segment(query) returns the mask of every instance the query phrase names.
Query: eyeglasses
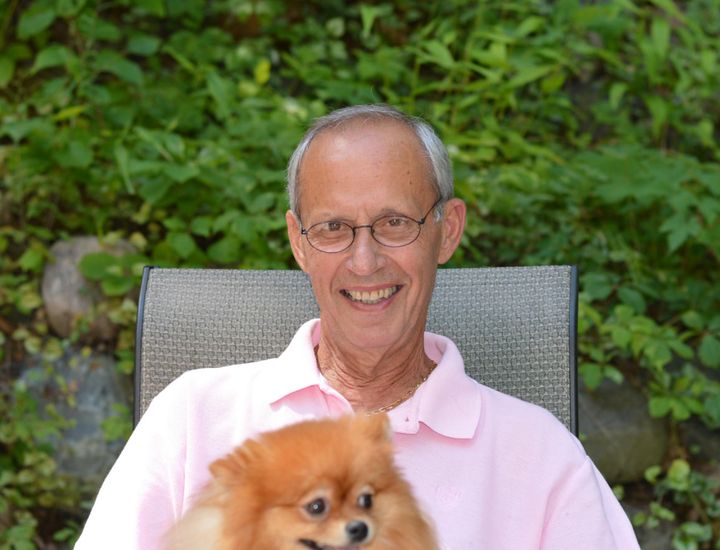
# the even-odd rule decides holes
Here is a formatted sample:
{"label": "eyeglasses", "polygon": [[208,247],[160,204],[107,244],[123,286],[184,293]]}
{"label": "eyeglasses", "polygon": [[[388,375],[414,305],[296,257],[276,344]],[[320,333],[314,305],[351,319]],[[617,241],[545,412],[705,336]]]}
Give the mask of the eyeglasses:
{"label": "eyeglasses", "polygon": [[308,228],[301,227],[301,234],[305,235],[310,245],[321,252],[330,253],[342,252],[350,247],[354,241],[357,229],[369,228],[374,240],[384,246],[395,248],[407,246],[417,239],[428,216],[441,202],[443,198],[439,198],[421,219],[416,220],[407,216],[399,215],[384,216],[375,220],[372,224],[353,226],[341,221],[331,220],[314,224]]}

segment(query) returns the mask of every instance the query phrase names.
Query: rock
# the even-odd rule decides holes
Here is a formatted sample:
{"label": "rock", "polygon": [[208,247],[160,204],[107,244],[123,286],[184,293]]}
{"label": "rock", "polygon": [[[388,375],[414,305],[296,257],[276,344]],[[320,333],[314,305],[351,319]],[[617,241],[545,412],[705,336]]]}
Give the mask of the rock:
{"label": "rock", "polygon": [[720,460],[720,428],[712,429],[708,427],[700,420],[694,417],[680,425],[680,431],[683,444],[693,453],[693,458],[698,461],[705,462],[710,462]]}
{"label": "rock", "polygon": [[[32,395],[42,404],[52,404],[61,416],[74,422],[74,426],[63,431],[60,439],[51,438],[49,442],[54,448],[53,456],[57,463],[59,473],[69,475],[83,483],[88,482],[96,488],[102,481],[122,449],[124,441],[118,440],[109,442],[105,440],[101,424],[108,417],[118,415],[113,405],[120,404],[131,408],[132,385],[129,379],[117,373],[114,359],[110,356],[91,352],[86,354],[75,348],[69,348],[61,358],[46,364],[43,359],[36,356],[29,359],[29,363],[22,368],[21,379],[25,381]],[[62,380],[64,385],[69,389],[76,400],[71,406],[55,380]]]}
{"label": "rock", "polygon": [[662,463],[668,444],[668,436],[664,421],[649,416],[646,398],[626,383],[618,385],[606,380],[594,391],[581,390],[579,397],[579,425],[584,447],[598,468],[610,484],[624,483],[643,479],[645,471],[648,467]]}
{"label": "rock", "polygon": [[56,242],[49,251],[53,260],[46,265],[43,276],[41,290],[49,325],[56,334],[64,338],[69,337],[80,319],[94,316],[87,333],[82,334],[82,340],[88,342],[111,340],[117,334],[117,329],[105,314],[94,315],[95,306],[103,301],[103,295],[98,285],[87,281],[78,270],[78,263],[87,253],[106,252],[118,255],[134,251],[133,247],[128,242],[120,241],[111,247],[104,247],[96,237],[75,237],[65,241]]}

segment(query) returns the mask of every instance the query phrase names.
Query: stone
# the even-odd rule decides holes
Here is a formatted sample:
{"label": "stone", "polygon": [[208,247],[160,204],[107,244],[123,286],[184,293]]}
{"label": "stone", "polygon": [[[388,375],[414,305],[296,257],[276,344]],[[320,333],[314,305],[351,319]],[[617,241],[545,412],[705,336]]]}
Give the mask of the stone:
{"label": "stone", "polygon": [[103,246],[96,237],[84,236],[56,242],[49,250],[52,260],[46,264],[42,281],[41,292],[49,325],[55,334],[63,338],[70,337],[78,321],[89,316],[94,318],[89,326],[89,330],[81,335],[83,342],[111,341],[117,333],[117,327],[103,314],[95,315],[96,306],[103,301],[103,295],[98,285],[87,281],[78,270],[78,263],[88,253],[107,252],[118,255],[134,251],[133,247],[128,242],[120,241],[111,247]]}
{"label": "stone", "polygon": [[646,397],[625,382],[619,385],[606,380],[598,388],[591,392],[584,389],[579,393],[579,425],[582,442],[588,454],[609,483],[614,484],[642,480],[646,469],[651,466],[661,464],[666,453],[668,445],[668,434],[663,420],[653,418],[649,415]]}
{"label": "stone", "polygon": [[690,449],[694,460],[702,462],[711,462],[720,460],[720,428],[711,429],[695,416],[690,419],[680,424],[680,431],[681,439],[685,447]]}
{"label": "stone", "polygon": [[[123,405],[131,409],[132,397],[132,385],[129,377],[118,374],[113,357],[95,352],[84,353],[81,349],[70,347],[61,358],[49,362],[37,356],[28,358],[28,363],[22,366],[20,378],[25,382],[31,394],[42,404],[52,404],[62,417],[72,421],[75,425],[63,431],[60,439],[52,438],[48,441],[54,448],[53,456],[58,466],[58,472],[72,477],[83,483],[87,482],[94,487],[98,487],[119,454],[124,444],[122,440],[106,441],[101,424],[107,417],[118,415],[114,405]],[[74,404],[69,404],[65,393],[55,381],[60,379],[74,397]]]}

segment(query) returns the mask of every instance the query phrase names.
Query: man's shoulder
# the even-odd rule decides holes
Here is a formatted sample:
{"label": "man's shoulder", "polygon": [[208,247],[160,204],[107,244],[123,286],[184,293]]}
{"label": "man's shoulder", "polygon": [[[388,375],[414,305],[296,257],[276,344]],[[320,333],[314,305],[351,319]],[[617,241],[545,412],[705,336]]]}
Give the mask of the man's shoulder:
{"label": "man's shoulder", "polygon": [[166,391],[183,393],[186,397],[195,398],[202,398],[210,394],[219,399],[225,394],[236,395],[244,389],[249,390],[266,379],[272,379],[280,375],[285,365],[278,357],[264,360],[246,363],[206,368],[191,369],[183,373],[169,385]]}
{"label": "man's shoulder", "polygon": [[578,443],[575,437],[559,419],[546,409],[540,406],[482,385],[478,384],[481,389],[483,408],[482,420],[486,430],[491,430],[504,437],[512,439],[522,439],[527,443],[535,441],[544,444],[552,441],[554,445],[560,442],[574,448],[578,448]]}

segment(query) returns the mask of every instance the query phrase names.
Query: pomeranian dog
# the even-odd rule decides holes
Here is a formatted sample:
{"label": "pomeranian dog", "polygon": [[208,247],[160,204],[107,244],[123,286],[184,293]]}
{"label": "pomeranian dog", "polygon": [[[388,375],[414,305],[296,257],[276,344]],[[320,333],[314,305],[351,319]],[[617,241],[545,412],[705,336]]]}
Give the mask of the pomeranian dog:
{"label": "pomeranian dog", "polygon": [[194,505],[169,532],[166,541],[168,550],[437,550],[434,534],[415,501],[409,485],[400,475],[394,463],[389,422],[386,415],[358,416],[306,421],[264,434],[247,441],[225,457],[213,462],[210,467],[212,478]]}

